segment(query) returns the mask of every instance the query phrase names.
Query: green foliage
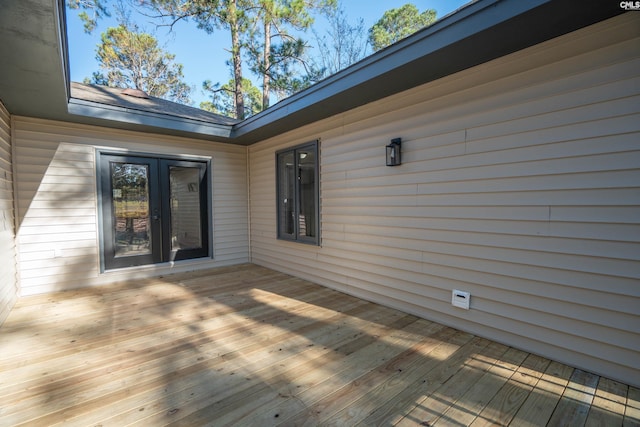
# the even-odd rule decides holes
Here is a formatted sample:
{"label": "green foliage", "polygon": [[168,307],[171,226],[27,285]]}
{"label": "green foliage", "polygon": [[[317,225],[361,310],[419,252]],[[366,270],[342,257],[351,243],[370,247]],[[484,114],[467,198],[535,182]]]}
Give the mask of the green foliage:
{"label": "green foliage", "polygon": [[245,10],[251,6],[250,0],[136,0],[138,5],[153,11],[152,18],[158,19],[164,25],[171,27],[180,21],[191,21],[195,22],[198,28],[203,30],[208,33],[212,33],[216,30],[226,28],[234,21],[244,22]]}
{"label": "green foliage", "polygon": [[398,9],[391,9],[385,12],[381,19],[376,22],[369,30],[369,41],[374,50],[377,51],[394,43],[433,23],[436,19],[436,11],[431,9],[423,11],[421,14],[415,5],[411,4],[406,4]]}
{"label": "green foliage", "polygon": [[308,44],[300,38],[295,37],[291,34],[290,29],[301,31],[307,30],[314,21],[311,11],[328,12],[336,7],[336,0],[253,0],[254,6],[248,15],[250,25],[249,30],[244,33],[246,50],[248,55],[252,72],[262,77],[263,103],[264,108],[268,107],[271,93],[275,93],[278,97],[290,94],[297,90],[303,82],[308,81],[318,74],[308,63],[306,59]]}
{"label": "green foliage", "polygon": [[180,20],[194,20],[199,28],[211,33],[216,29],[228,29],[231,36],[231,60],[233,73],[234,89],[235,117],[244,118],[245,110],[242,89],[243,74],[242,69],[242,48],[240,36],[248,28],[248,22],[246,16],[246,10],[252,6],[254,0],[138,0],[140,5],[154,10],[157,15],[153,16],[163,21],[165,25],[172,27]]}
{"label": "green foliage", "polygon": [[302,90],[316,82],[322,78],[322,70],[306,63],[303,58],[308,45],[301,39],[286,41],[277,46],[272,47],[271,51],[271,55],[272,66],[270,67],[268,75],[271,81],[270,91],[274,93],[278,99],[291,95]]}
{"label": "green foliage", "polygon": [[126,25],[108,28],[101,36],[101,42],[98,46],[96,58],[100,64],[101,71],[93,74],[92,83],[125,88],[130,87],[142,90],[152,96],[186,104],[190,103],[189,97],[191,89],[183,80],[183,65],[174,62],[175,55],[166,52],[158,46],[156,38],[149,34],[130,30]]}
{"label": "green foliage", "polygon": [[[218,83],[214,84],[209,80],[203,82],[203,88],[205,92],[208,92],[211,97],[211,101],[201,102],[199,107],[204,110],[230,117],[237,118],[235,100],[235,79],[230,79],[226,84],[222,85]],[[249,79],[244,78],[242,81],[243,104],[245,109],[244,113],[245,117],[255,115],[263,109],[260,89],[255,86]]]}
{"label": "green foliage", "polygon": [[[337,0],[138,0],[139,4],[154,11],[153,17],[161,20],[163,24],[171,27],[181,20],[193,20],[197,27],[211,33],[217,30],[229,31],[231,37],[230,58],[229,64],[232,70],[232,81],[222,85],[214,85],[208,81],[204,83],[206,90],[211,91],[214,101],[202,103],[207,109],[238,118],[254,113],[258,104],[262,108],[267,108],[271,92],[291,94],[295,89],[303,86],[317,74],[306,62],[304,58],[308,45],[302,40],[291,35],[290,30],[306,30],[313,22],[311,11],[317,10],[322,11],[334,8]],[[262,99],[257,103],[255,99],[255,86],[243,76],[243,58],[248,60],[251,71],[262,78]],[[234,109],[230,109],[230,101],[234,101]]]}
{"label": "green foliage", "polygon": [[[203,83],[204,90],[210,93],[211,101],[202,103],[202,108],[239,119],[256,113],[267,107],[272,97],[281,98],[301,90],[327,76],[333,74],[368,55],[368,43],[375,51],[395,42],[435,21],[435,10],[421,12],[412,4],[388,10],[369,31],[367,39],[362,18],[353,25],[348,22],[342,9],[337,6],[338,0],[128,0],[149,11],[147,16],[155,18],[158,25],[172,27],[180,21],[190,21],[207,33],[218,31],[228,32],[231,37],[229,65],[231,69],[232,79],[224,84],[207,81]],[[190,87],[183,82],[182,65],[174,62],[175,56],[164,51],[152,35],[137,30],[126,18],[120,19],[121,25],[104,31],[97,53],[101,70],[85,81],[119,87],[136,87],[154,96],[189,104]],[[113,4],[108,0],[66,0],[70,9],[83,9],[79,16],[85,23],[85,31],[92,31],[101,17],[110,16],[106,6]],[[316,36],[318,47],[315,61],[309,58],[309,44],[295,33],[311,28],[316,13],[324,13],[329,20],[330,28],[324,37]],[[243,74],[243,61],[247,61],[252,74],[261,77],[262,92]],[[127,12],[120,2],[120,13],[123,17]],[[215,52],[202,52],[203,55],[215,55]]]}
{"label": "green foliage", "polygon": [[103,2],[103,0],[67,0],[67,5],[69,9],[77,10],[82,9],[82,10],[78,15],[84,25],[84,29],[85,33],[90,34],[96,28],[98,20],[104,17],[111,17],[110,13]]}

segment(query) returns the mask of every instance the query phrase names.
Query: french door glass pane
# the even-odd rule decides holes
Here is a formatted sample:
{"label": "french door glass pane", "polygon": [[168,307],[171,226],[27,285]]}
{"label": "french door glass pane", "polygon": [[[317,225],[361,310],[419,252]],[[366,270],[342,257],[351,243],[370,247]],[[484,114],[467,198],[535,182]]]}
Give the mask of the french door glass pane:
{"label": "french door glass pane", "polygon": [[111,180],[113,211],[113,232],[115,239],[115,257],[151,254],[151,247],[150,213],[149,204],[149,170],[147,165],[126,163],[111,163]]}
{"label": "french door glass pane", "polygon": [[169,169],[171,233],[171,250],[202,249],[201,211],[202,212],[200,204],[201,199],[200,190],[200,168],[171,166]]}
{"label": "french door glass pane", "polygon": [[300,203],[299,207],[298,224],[299,236],[316,237],[317,233],[316,226],[316,218],[315,175],[316,177],[315,168],[316,162],[314,150],[310,149],[302,149],[297,150],[299,171],[299,199]]}
{"label": "french door glass pane", "polygon": [[277,158],[278,164],[278,172],[280,176],[278,178],[279,216],[278,220],[280,236],[284,236],[295,237],[295,186],[296,174],[294,160],[294,152],[279,153]]}

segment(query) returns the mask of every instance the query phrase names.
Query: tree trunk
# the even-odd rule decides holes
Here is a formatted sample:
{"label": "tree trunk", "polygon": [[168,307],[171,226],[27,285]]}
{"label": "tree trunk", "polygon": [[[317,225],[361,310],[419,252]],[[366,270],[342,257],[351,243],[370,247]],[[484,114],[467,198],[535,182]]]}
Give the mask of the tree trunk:
{"label": "tree trunk", "polygon": [[237,0],[231,0],[229,3],[229,25],[231,30],[232,42],[232,57],[235,86],[234,90],[236,113],[236,118],[242,120],[245,116],[245,111],[242,84],[242,68],[241,57],[240,34],[240,25],[238,21],[237,4]]}
{"label": "tree trunk", "polygon": [[263,74],[263,89],[262,110],[266,109],[269,105],[270,85],[270,79],[269,72],[270,64],[271,32],[271,25],[269,20],[265,18],[264,27],[264,42],[263,63],[264,67]]}

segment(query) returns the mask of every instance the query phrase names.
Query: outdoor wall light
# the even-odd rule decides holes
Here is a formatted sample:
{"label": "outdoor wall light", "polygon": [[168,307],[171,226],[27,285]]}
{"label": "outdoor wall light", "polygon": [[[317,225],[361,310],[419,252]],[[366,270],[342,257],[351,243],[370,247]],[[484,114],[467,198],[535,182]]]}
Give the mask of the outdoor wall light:
{"label": "outdoor wall light", "polygon": [[401,164],[401,138],[392,139],[390,144],[386,146],[386,166],[395,166]]}

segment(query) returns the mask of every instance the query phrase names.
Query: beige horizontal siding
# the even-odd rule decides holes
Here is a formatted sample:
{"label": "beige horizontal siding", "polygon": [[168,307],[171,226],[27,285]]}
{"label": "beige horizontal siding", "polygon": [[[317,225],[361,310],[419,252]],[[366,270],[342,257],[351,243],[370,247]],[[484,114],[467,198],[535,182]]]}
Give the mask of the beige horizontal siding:
{"label": "beige horizontal siding", "polygon": [[[254,262],[460,328],[635,385],[640,383],[640,160],[640,14],[626,14],[619,17],[274,138],[250,147],[251,245]],[[276,240],[275,151],[313,139],[321,139],[321,247]],[[394,137],[402,137],[402,166],[384,167],[384,146]],[[472,294],[469,312],[450,305],[452,289],[466,290]]]}
{"label": "beige horizontal siding", "polygon": [[[102,284],[130,277],[142,277],[186,270],[247,262],[249,258],[248,245],[246,148],[197,140],[79,125],[21,117],[15,117],[15,145],[18,230],[17,239],[19,247],[22,294],[30,294]],[[147,266],[100,273],[100,261],[95,158],[97,148],[163,155],[190,155],[211,158],[212,168],[212,225],[214,259],[177,262],[173,265]]]}
{"label": "beige horizontal siding", "polygon": [[11,129],[11,117],[4,105],[0,101],[0,251],[2,258],[0,265],[0,325],[4,322],[19,295],[19,290],[17,278],[14,211],[12,156]]}

